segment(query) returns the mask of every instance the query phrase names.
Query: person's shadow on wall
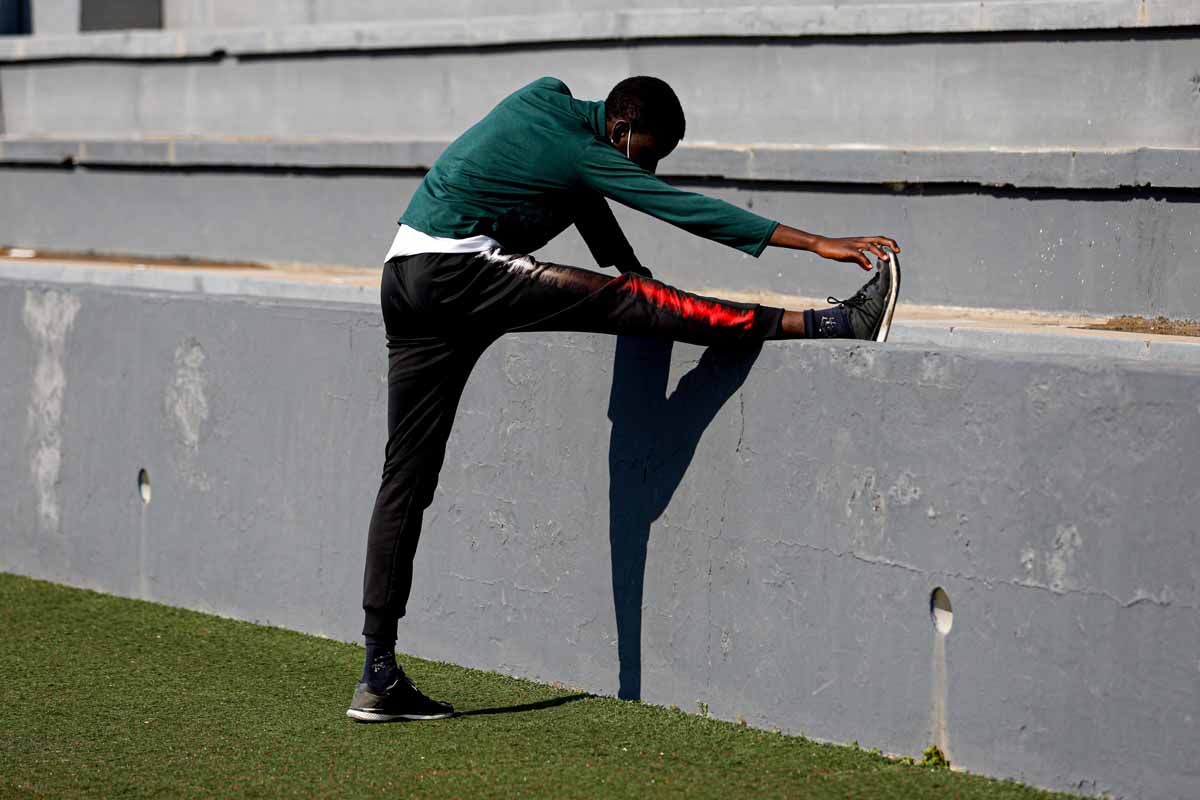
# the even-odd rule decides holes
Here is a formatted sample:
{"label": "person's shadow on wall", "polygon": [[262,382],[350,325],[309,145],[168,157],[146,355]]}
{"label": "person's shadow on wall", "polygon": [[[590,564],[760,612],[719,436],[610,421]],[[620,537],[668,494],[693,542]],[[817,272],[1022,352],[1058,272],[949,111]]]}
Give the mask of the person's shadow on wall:
{"label": "person's shadow on wall", "polygon": [[619,675],[619,698],[641,699],[641,637],[645,566],[650,528],[665,510],[691,462],[703,432],[721,408],[743,384],[761,349],[761,344],[738,347],[711,347],[704,351],[697,365],[681,378],[673,392],[667,397],[672,342],[624,336],[616,344],[609,417],[612,423],[609,456],[609,527],[613,592],[618,639]]}

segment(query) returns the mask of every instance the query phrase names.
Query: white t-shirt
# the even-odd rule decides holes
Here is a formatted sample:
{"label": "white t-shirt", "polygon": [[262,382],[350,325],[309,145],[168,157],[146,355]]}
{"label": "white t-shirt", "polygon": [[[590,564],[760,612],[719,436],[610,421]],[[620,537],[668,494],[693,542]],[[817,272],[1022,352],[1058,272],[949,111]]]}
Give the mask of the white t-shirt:
{"label": "white t-shirt", "polygon": [[460,239],[434,237],[406,225],[400,226],[384,261],[398,257],[429,253],[466,253],[485,252],[499,249],[499,243],[490,237],[481,235]]}

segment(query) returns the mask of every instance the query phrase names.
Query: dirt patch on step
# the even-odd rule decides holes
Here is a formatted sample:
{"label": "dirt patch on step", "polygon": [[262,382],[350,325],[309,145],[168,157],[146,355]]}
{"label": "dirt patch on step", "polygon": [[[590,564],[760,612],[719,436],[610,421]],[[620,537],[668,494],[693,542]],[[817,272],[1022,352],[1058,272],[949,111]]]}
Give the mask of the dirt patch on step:
{"label": "dirt patch on step", "polygon": [[1152,319],[1138,316],[1120,316],[1101,323],[1085,326],[1090,329],[1166,335],[1200,337],[1200,322],[1192,320],[1174,320],[1161,316]]}

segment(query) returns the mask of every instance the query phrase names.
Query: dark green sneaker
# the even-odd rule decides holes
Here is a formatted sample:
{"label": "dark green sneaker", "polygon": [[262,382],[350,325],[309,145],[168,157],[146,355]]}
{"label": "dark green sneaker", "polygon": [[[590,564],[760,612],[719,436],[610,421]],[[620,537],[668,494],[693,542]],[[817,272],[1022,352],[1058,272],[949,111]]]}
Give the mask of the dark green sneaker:
{"label": "dark green sneaker", "polygon": [[887,340],[898,295],[900,280],[900,267],[898,257],[893,251],[887,261],[878,260],[874,276],[851,298],[842,301],[830,296],[829,301],[845,309],[855,338],[883,342]]}
{"label": "dark green sneaker", "polygon": [[385,722],[397,720],[430,720],[451,717],[455,711],[450,704],[433,700],[419,691],[408,677],[401,670],[399,678],[381,693],[373,692],[365,681],[357,684],[350,708],[346,712],[347,716],[361,722]]}

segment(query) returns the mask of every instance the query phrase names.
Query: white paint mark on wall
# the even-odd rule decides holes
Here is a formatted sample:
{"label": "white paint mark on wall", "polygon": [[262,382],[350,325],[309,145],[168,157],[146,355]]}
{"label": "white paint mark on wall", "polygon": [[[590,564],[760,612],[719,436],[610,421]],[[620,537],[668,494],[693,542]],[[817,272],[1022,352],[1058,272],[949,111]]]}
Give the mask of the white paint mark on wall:
{"label": "white paint mark on wall", "polygon": [[44,530],[60,531],[61,514],[57,494],[62,462],[62,442],[61,427],[65,381],[63,362],[66,338],[81,306],[76,296],[53,290],[40,291],[26,290],[23,319],[37,350],[27,422],[29,439],[31,443],[30,469],[38,501],[38,511]]}
{"label": "white paint mark on wall", "polygon": [[206,376],[204,370],[206,355],[199,342],[193,339],[187,339],[176,348],[174,357],[175,375],[173,382],[167,386],[165,401],[168,416],[174,421],[184,445],[194,451],[198,446],[203,426],[209,416],[209,406],[206,394]]}
{"label": "white paint mark on wall", "polygon": [[943,388],[958,388],[953,366],[954,360],[938,352],[928,352],[923,356],[919,371],[918,383],[925,385]]}
{"label": "white paint mark on wall", "polygon": [[875,376],[877,369],[877,353],[875,348],[854,347],[843,351],[831,351],[831,361],[841,368],[845,373],[853,377],[869,378]]}
{"label": "white paint mark on wall", "polygon": [[210,485],[206,472],[195,463],[201,440],[210,416],[210,404],[208,396],[208,380],[205,365],[207,355],[198,340],[189,338],[179,343],[174,354],[174,378],[166,387],[164,402],[166,414],[176,430],[182,449],[180,459],[180,473],[191,486],[201,491],[209,491]]}
{"label": "white paint mark on wall", "polygon": [[921,490],[913,475],[907,472],[902,472],[897,481],[888,491],[888,496],[896,501],[901,506],[908,506],[920,499],[921,495]]}
{"label": "white paint mark on wall", "polygon": [[1020,558],[1026,584],[1046,588],[1059,593],[1075,588],[1075,567],[1076,555],[1082,545],[1083,541],[1076,525],[1060,525],[1056,526],[1055,537],[1050,547],[1043,551],[1028,545],[1021,549]]}
{"label": "white paint mark on wall", "polygon": [[1047,577],[1051,589],[1061,591],[1071,583],[1076,553],[1083,542],[1075,525],[1065,526],[1059,525],[1056,530],[1056,534],[1052,549],[1047,554]]}

